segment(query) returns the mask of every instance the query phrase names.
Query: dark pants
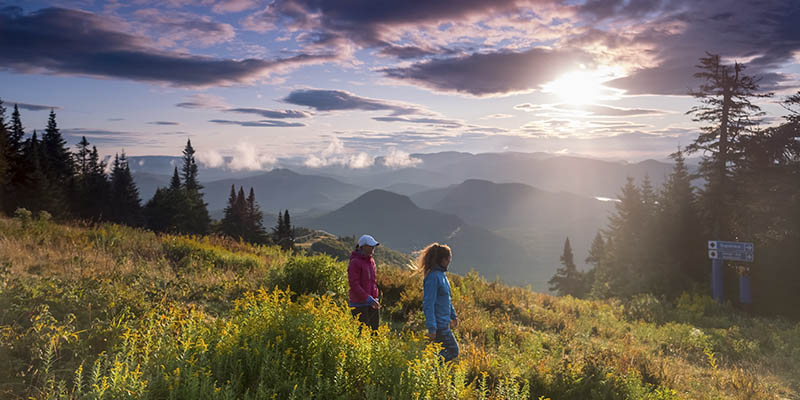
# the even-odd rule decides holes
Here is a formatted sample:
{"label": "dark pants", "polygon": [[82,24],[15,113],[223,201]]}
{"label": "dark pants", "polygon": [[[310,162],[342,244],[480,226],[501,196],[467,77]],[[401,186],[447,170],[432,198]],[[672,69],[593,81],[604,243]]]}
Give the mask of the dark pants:
{"label": "dark pants", "polygon": [[376,309],[369,306],[364,306],[360,307],[356,307],[351,310],[352,315],[358,317],[358,320],[374,330],[377,330],[379,325],[380,319],[380,314],[379,309]]}
{"label": "dark pants", "polygon": [[447,362],[457,357],[459,353],[459,347],[454,336],[452,332],[449,328],[438,330],[437,329],[434,341],[441,344],[443,348],[438,355],[443,358],[445,362]]}

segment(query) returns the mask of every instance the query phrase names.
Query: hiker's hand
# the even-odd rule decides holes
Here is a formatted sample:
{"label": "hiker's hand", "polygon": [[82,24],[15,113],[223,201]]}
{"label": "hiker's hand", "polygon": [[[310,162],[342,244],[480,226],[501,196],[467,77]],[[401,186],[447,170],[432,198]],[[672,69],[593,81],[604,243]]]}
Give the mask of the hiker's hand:
{"label": "hiker's hand", "polygon": [[381,307],[380,303],[377,300],[371,304],[371,307],[374,309],[380,309]]}
{"label": "hiker's hand", "polygon": [[458,324],[458,320],[456,319],[450,321],[451,327],[453,329],[457,328]]}
{"label": "hiker's hand", "polygon": [[430,332],[425,335],[432,341],[435,340],[436,334],[435,332]]}

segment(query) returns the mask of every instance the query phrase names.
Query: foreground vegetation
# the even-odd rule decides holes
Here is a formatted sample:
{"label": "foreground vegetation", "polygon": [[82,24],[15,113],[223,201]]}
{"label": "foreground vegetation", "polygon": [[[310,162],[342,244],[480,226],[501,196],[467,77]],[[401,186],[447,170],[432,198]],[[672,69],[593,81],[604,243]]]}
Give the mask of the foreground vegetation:
{"label": "foreground vegetation", "polygon": [[440,366],[435,355],[438,350],[424,339],[421,276],[383,262],[378,273],[386,323],[374,336],[362,331],[346,309],[346,264],[324,255],[292,255],[276,247],[255,246],[220,238],[164,235],[113,224],[85,227],[57,224],[22,213],[15,219],[0,218],[0,373],[0,398],[159,398],[354,398],[709,399],[725,398],[760,399],[797,398],[800,390],[800,324],[783,320],[749,317],[700,295],[684,294],[672,305],[646,294],[623,304],[617,300],[593,301],[554,297],[487,281],[475,273],[450,276],[460,323],[456,332],[462,352],[455,363]]}

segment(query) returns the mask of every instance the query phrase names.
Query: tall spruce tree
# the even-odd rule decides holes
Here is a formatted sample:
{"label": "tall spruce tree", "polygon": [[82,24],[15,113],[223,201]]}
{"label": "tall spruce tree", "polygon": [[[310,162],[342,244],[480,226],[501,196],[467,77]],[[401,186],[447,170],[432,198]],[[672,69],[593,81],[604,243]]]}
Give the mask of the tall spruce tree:
{"label": "tall spruce tree", "polygon": [[745,66],[738,63],[731,65],[723,64],[719,55],[707,53],[706,57],[700,58],[699,71],[694,76],[703,80],[698,90],[689,93],[699,100],[700,104],[690,109],[687,113],[694,116],[693,121],[708,123],[702,127],[702,132],[692,144],[686,148],[688,154],[701,151],[708,155],[702,162],[700,173],[706,180],[706,185],[701,194],[713,238],[720,240],[730,240],[734,238],[730,223],[735,186],[731,181],[732,167],[739,162],[742,154],[742,137],[753,132],[753,127],[757,125],[763,113],[757,105],[752,103],[751,99],[771,96],[771,93],[760,93],[756,79],[744,73]]}
{"label": "tall spruce tree", "polygon": [[615,205],[617,211],[609,219],[609,224],[605,232],[608,261],[608,269],[596,277],[596,279],[603,278],[608,280],[602,283],[608,290],[607,296],[624,297],[645,291],[645,271],[651,267],[643,264],[642,255],[647,251],[641,248],[645,230],[645,217],[641,191],[634,183],[632,178],[628,177],[627,183],[623,186],[618,201]]}
{"label": "tall spruce tree", "polygon": [[42,167],[48,181],[49,191],[52,201],[48,211],[61,218],[70,216],[71,207],[67,200],[74,198],[74,167],[72,154],[70,153],[65,140],[58,129],[55,112],[51,109],[45,132],[42,136],[41,144],[43,149]]}
{"label": "tall spruce tree", "polygon": [[124,151],[119,155],[115,155],[111,178],[111,199],[110,203],[111,207],[109,216],[112,221],[133,226],[138,226],[142,224],[141,205],[138,190],[136,186],[131,173],[126,155]]}
{"label": "tall spruce tree", "polygon": [[7,126],[5,114],[6,110],[3,104],[2,100],[0,100],[0,213],[4,210],[10,198],[8,189],[8,185],[10,181],[11,165],[10,143],[9,130]]}
{"label": "tall spruce tree", "polygon": [[198,168],[194,157],[195,151],[191,145],[190,140],[187,140],[187,144],[183,152],[183,167],[182,165],[184,197],[186,197],[187,205],[184,224],[186,231],[183,233],[198,234],[206,234],[210,231],[211,223],[211,219],[207,209],[207,205],[203,199],[203,195],[200,191],[202,188],[198,181]]}
{"label": "tall spruce tree", "polygon": [[700,224],[694,189],[691,184],[692,178],[685,163],[683,152],[680,148],[670,156],[675,162],[672,172],[665,182],[659,195],[658,208],[658,219],[655,225],[660,232],[659,248],[653,251],[661,261],[661,273],[660,280],[666,295],[676,295],[684,291],[691,289],[691,285],[706,285],[709,281],[709,271],[705,262],[706,254],[706,245],[704,227]]}
{"label": "tall spruce tree", "polygon": [[220,224],[220,229],[222,234],[235,238],[241,238],[243,235],[241,225],[240,210],[237,210],[237,197],[234,185],[231,185],[231,189],[227,205],[224,211],[224,215]]}
{"label": "tall spruce tree", "polygon": [[26,167],[26,155],[24,154],[26,143],[24,139],[25,134],[17,104],[15,104],[11,119],[7,142],[7,161],[9,165],[9,181],[6,187],[6,195],[7,201],[4,206],[9,212],[24,204],[26,196],[29,172],[30,172]]}
{"label": "tall spruce tree", "polygon": [[32,136],[25,141],[23,148],[23,166],[25,174],[24,186],[16,188],[16,192],[19,196],[19,200],[16,206],[28,208],[31,211],[37,213],[41,211],[46,211],[51,212],[60,206],[59,202],[63,200],[57,196],[51,188],[43,167],[43,161],[45,154],[42,143],[38,138],[38,133],[34,130]]}
{"label": "tall spruce tree", "polygon": [[194,156],[195,152],[191,144],[190,139],[187,139],[187,143],[183,152],[183,158],[182,175],[185,188],[190,191],[198,191],[203,188],[198,181],[198,167]]}
{"label": "tall spruce tree", "polygon": [[585,296],[587,292],[583,275],[577,268],[575,264],[572,250],[568,237],[565,241],[562,254],[560,260],[562,267],[558,268],[556,274],[549,280],[550,290],[557,293],[559,296],[572,295],[570,296],[581,298]]}
{"label": "tall spruce tree", "polygon": [[246,222],[247,220],[248,237],[250,242],[262,244],[267,243],[267,235],[263,223],[263,215],[256,201],[253,187],[251,187],[247,199]]}

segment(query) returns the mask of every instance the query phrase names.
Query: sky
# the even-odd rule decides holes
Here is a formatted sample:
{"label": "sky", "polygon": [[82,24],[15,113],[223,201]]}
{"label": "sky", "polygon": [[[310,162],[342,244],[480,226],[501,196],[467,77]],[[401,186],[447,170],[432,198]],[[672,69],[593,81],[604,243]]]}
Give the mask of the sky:
{"label": "sky", "polygon": [[202,164],[233,169],[268,169],[289,158],[315,168],[334,164],[364,169],[382,155],[395,167],[415,165],[412,153],[534,151],[629,160],[660,159],[695,140],[699,126],[686,112],[698,102],[686,94],[701,83],[693,78],[699,58],[709,52],[746,65],[746,73],[760,79],[759,84],[776,95],[757,102],[767,114],[762,125],[777,124],[786,113],[777,103],[800,88],[800,2],[793,0],[736,1],[654,0],[471,0],[449,1],[415,0],[217,0],[43,1],[0,1],[0,97],[9,109],[18,103],[27,132],[44,129],[50,109],[55,110],[60,129],[71,145],[84,136],[104,154],[178,155],[190,138]]}

